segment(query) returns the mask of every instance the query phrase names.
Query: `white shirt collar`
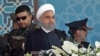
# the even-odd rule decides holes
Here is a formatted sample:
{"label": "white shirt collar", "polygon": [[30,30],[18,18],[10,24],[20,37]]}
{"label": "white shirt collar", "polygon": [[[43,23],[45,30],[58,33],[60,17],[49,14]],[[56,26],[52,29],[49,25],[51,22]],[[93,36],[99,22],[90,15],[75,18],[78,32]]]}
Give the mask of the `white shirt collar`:
{"label": "white shirt collar", "polygon": [[41,27],[43,30],[44,31],[47,33],[52,32],[49,30],[47,30],[43,27]]}

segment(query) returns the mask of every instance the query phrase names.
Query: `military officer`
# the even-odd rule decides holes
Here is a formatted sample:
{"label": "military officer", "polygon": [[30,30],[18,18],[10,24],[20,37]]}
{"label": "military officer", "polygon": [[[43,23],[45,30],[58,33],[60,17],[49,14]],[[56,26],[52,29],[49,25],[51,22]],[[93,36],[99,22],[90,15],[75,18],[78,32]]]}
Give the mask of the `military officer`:
{"label": "military officer", "polygon": [[85,41],[85,40],[88,33],[88,30],[92,30],[92,28],[91,27],[87,27],[86,22],[87,24],[88,18],[84,18],[86,19],[70,22],[72,23],[66,23],[65,26],[66,24],[69,28],[69,31],[68,32],[71,36],[71,40],[69,40],[76,44],[79,48],[84,47],[84,48],[88,48],[89,44],[90,43]]}

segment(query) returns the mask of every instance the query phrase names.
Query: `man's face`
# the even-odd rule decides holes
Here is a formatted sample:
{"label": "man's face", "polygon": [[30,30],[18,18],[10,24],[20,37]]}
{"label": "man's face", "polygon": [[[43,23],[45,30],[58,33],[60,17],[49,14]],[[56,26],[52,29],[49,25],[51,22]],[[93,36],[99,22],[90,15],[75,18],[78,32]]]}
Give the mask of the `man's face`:
{"label": "man's face", "polygon": [[86,31],[88,30],[80,30],[81,32],[80,31],[80,36],[84,41],[86,37],[88,32]]}
{"label": "man's face", "polygon": [[84,41],[87,35],[88,31],[86,30],[76,30],[76,35],[77,33],[76,40],[82,42],[80,41]]}
{"label": "man's face", "polygon": [[18,24],[21,28],[25,28],[29,27],[30,23],[31,23],[32,15],[31,16],[28,12],[24,11],[25,12],[21,12],[17,14],[16,15],[16,19]]}
{"label": "man's face", "polygon": [[55,17],[54,19],[55,16],[53,12],[54,11],[49,10],[45,12],[40,16],[39,22],[40,21],[42,27],[43,27],[47,30],[54,30],[55,26]]}

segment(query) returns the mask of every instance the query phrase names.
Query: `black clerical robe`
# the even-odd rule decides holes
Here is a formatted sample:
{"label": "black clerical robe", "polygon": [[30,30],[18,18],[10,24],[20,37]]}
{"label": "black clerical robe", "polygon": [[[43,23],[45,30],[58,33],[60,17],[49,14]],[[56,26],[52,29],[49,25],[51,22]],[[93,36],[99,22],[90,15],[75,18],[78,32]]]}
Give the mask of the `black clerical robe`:
{"label": "black clerical robe", "polygon": [[59,36],[55,31],[52,31],[48,33],[45,33],[41,28],[39,29],[38,29],[28,34],[27,39],[25,45],[25,52],[35,51],[46,50],[50,49],[52,45],[54,45],[60,48],[61,48],[61,44]]}

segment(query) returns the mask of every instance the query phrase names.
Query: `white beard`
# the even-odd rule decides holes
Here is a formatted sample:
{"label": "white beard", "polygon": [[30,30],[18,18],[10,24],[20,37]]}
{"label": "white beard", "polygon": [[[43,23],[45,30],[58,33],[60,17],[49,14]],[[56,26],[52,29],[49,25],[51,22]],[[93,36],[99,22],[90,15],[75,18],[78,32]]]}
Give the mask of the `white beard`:
{"label": "white beard", "polygon": [[45,25],[41,23],[39,24],[44,28],[49,31],[53,31],[55,28],[55,23],[50,24],[46,25]]}

